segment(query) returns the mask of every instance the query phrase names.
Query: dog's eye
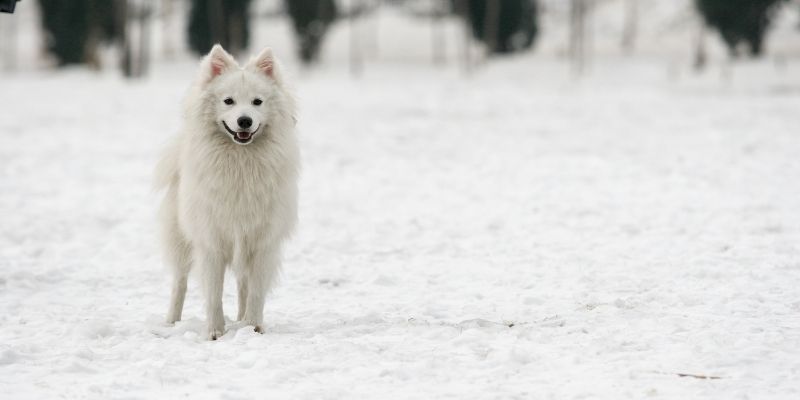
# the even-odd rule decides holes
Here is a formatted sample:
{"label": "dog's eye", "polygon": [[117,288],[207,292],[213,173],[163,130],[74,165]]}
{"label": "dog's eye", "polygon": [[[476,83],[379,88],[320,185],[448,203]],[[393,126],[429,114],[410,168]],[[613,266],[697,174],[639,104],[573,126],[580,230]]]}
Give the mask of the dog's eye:
{"label": "dog's eye", "polygon": [[252,101],[252,104],[257,106],[262,104],[264,102],[260,99],[257,98]]}
{"label": "dog's eye", "polygon": [[229,97],[224,99],[224,103],[227,105],[232,105],[234,104],[234,100],[231,98]]}

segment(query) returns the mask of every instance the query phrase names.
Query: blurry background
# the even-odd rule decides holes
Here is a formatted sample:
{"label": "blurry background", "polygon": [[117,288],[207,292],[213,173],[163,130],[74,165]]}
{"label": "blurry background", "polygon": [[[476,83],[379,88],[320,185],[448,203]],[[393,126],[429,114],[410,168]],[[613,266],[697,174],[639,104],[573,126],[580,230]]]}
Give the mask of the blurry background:
{"label": "blurry background", "polygon": [[[174,1],[22,0],[14,13],[0,15],[0,391],[17,399],[68,398],[125,399],[189,398],[280,399],[414,398],[671,399],[798,399],[800,382],[800,1],[786,0],[519,0],[314,1],[220,0]],[[161,149],[182,125],[181,99],[196,73],[199,57],[217,40],[241,59],[269,45],[284,63],[300,105],[297,129],[303,161],[298,232],[286,248],[282,279],[266,303],[264,336],[229,319],[225,336],[215,343],[204,342],[202,300],[196,282],[190,282],[183,322],[164,326],[169,287],[157,245],[156,212],[160,197],[151,190],[151,174]],[[234,316],[236,284],[228,278],[223,298],[228,317]]]}
{"label": "blurry background", "polygon": [[465,72],[502,57],[536,53],[537,58],[568,60],[573,73],[581,73],[597,59],[613,57],[659,57],[673,72],[692,66],[699,71],[710,62],[726,62],[754,57],[768,57],[783,68],[800,54],[800,3],[795,0],[327,0],[184,0],[75,0],[27,0],[20,3],[16,15],[0,14],[1,52],[5,72],[82,65],[95,69],[118,69],[127,77],[141,77],[162,63],[205,54],[213,43],[220,43],[236,55],[268,45],[281,50],[285,57],[307,66],[323,68],[344,63],[351,74],[356,76],[369,69],[371,64],[383,62],[457,66]]}

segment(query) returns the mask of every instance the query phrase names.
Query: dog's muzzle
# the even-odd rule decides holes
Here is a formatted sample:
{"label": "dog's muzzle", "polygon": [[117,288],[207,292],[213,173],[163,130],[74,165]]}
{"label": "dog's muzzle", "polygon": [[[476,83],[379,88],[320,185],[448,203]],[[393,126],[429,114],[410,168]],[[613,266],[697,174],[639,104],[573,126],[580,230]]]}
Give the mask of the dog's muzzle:
{"label": "dog's muzzle", "polygon": [[250,142],[260,127],[260,125],[255,129],[251,131],[235,131],[231,130],[223,119],[222,123],[227,132],[229,133],[236,142],[242,144],[246,144]]}

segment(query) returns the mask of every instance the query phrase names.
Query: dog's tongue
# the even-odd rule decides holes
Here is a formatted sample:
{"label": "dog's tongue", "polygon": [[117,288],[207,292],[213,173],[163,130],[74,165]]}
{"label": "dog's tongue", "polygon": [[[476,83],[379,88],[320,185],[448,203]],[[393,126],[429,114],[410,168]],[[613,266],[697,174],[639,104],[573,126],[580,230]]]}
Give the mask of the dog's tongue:
{"label": "dog's tongue", "polygon": [[251,134],[250,132],[236,132],[236,136],[237,138],[242,140],[246,140],[250,138]]}

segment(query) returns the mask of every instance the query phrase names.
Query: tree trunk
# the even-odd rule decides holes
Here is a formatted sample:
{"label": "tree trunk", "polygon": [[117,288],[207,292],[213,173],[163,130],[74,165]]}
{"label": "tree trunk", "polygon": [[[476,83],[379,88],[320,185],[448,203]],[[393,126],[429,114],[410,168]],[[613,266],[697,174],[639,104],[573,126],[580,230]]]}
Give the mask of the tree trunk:
{"label": "tree trunk", "polygon": [[705,28],[704,24],[701,20],[698,31],[695,40],[695,50],[693,66],[696,72],[703,71],[707,63],[707,54],[705,44]]}
{"label": "tree trunk", "polygon": [[352,10],[362,9],[363,5],[361,0],[351,0],[351,12],[349,16],[350,40],[349,46],[350,60],[350,71],[352,76],[357,77],[361,75],[363,68],[363,56],[361,53],[361,49],[359,37],[357,30],[357,14],[359,13]]}
{"label": "tree trunk", "polygon": [[499,0],[486,0],[486,12],[484,18],[484,27],[486,51],[487,56],[497,51],[499,47],[499,34],[498,36],[500,8]]}
{"label": "tree trunk", "polygon": [[588,0],[571,0],[570,17],[570,47],[569,52],[572,65],[572,70],[575,75],[582,75],[585,69],[586,65],[587,48],[586,44],[587,40],[587,31],[586,27],[587,23]]}
{"label": "tree trunk", "polygon": [[0,57],[2,57],[3,63],[3,70],[7,72],[15,71],[17,67],[17,18],[11,15],[4,15],[6,14],[0,16],[0,38],[4,38],[0,42]]}
{"label": "tree trunk", "polygon": [[147,74],[150,60],[150,18],[152,14],[151,0],[144,0],[139,3],[141,7],[138,14],[138,21],[140,26],[139,31],[138,62],[138,66],[137,77],[141,77]]}
{"label": "tree trunk", "polygon": [[214,44],[223,42],[223,31],[225,27],[224,15],[224,11],[222,3],[223,0],[208,0],[208,18],[211,37]]}
{"label": "tree trunk", "polygon": [[467,74],[471,73],[472,69],[471,40],[470,6],[468,0],[456,0],[456,8],[457,14],[461,16],[464,28],[463,33],[462,60],[462,66],[465,73]]}
{"label": "tree trunk", "polygon": [[435,2],[434,7],[434,14],[432,20],[432,57],[434,65],[442,65],[445,61],[445,38],[443,26],[445,11],[443,7],[443,0],[431,0]]}
{"label": "tree trunk", "polygon": [[131,77],[133,73],[132,58],[132,48],[130,39],[128,23],[129,9],[128,10],[129,5],[127,0],[116,0],[116,14],[115,12],[117,34],[121,43],[120,54],[120,67],[125,77]]}
{"label": "tree trunk", "polygon": [[175,47],[173,30],[174,16],[174,11],[175,7],[174,0],[162,0],[162,26],[161,30],[162,42],[162,51],[164,59],[172,59],[175,55]]}
{"label": "tree trunk", "polygon": [[634,52],[638,29],[638,4],[639,0],[626,0],[625,20],[624,24],[621,44],[624,54],[630,54]]}

